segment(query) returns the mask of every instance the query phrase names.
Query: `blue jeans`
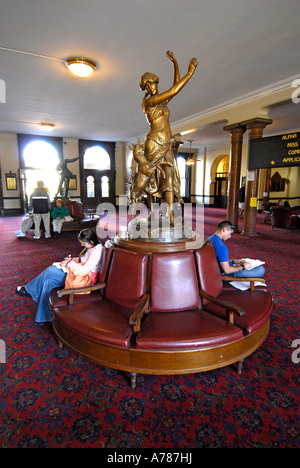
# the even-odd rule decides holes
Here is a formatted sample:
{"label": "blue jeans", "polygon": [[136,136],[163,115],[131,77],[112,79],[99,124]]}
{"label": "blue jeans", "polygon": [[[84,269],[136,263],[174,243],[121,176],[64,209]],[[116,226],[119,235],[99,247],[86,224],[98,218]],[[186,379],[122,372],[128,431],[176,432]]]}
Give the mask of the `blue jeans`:
{"label": "blue jeans", "polygon": [[52,312],[50,308],[49,301],[50,294],[53,289],[57,287],[64,287],[66,275],[64,271],[52,265],[45,270],[25,286],[26,291],[30,294],[33,300],[38,303],[38,307],[37,312],[35,319],[36,322],[43,322],[52,321],[53,317]]}
{"label": "blue jeans", "polygon": [[246,278],[257,277],[261,277],[264,275],[265,271],[264,267],[261,265],[251,270],[242,270],[235,273],[230,274],[229,276]]}

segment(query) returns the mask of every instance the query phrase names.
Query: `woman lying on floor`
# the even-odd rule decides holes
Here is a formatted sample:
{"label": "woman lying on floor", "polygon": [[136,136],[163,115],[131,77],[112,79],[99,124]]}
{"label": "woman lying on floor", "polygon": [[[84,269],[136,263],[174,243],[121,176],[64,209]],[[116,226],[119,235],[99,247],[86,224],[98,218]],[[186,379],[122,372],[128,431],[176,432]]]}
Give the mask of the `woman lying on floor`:
{"label": "woman lying on floor", "polygon": [[90,229],[85,229],[79,233],[78,237],[79,243],[85,248],[80,254],[78,258],[66,258],[61,262],[50,266],[25,286],[18,286],[15,291],[19,296],[32,297],[33,300],[38,303],[38,307],[35,321],[40,323],[52,321],[53,317],[49,304],[49,297],[52,290],[58,287],[65,287],[66,280],[68,281],[69,275],[73,273],[79,280],[79,284],[81,279],[85,281],[86,285],[96,284],[98,278],[103,248],[95,232]]}

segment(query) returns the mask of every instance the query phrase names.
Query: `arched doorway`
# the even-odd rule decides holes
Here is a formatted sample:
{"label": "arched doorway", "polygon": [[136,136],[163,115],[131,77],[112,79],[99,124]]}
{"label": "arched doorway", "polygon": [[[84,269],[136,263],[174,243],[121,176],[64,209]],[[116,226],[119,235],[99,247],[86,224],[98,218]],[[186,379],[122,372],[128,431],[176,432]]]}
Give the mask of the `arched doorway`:
{"label": "arched doorway", "polygon": [[85,208],[88,209],[94,209],[101,203],[115,203],[115,170],[114,166],[115,158],[115,144],[108,142],[102,142],[83,140],[79,140],[79,151],[81,171],[81,198]]}
{"label": "arched doorway", "polygon": [[211,180],[214,181],[214,202],[213,206],[220,208],[227,208],[228,185],[229,177],[229,171],[230,157],[228,154],[224,154],[217,157],[212,166],[211,175]]}

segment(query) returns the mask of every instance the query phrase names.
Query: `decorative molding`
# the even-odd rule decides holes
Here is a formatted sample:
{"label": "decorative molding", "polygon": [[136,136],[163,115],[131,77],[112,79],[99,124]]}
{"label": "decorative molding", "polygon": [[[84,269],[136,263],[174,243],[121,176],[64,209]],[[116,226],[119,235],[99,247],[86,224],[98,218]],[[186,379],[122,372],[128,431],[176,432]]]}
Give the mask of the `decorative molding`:
{"label": "decorative molding", "polygon": [[280,81],[248,93],[235,99],[228,101],[216,106],[211,107],[189,117],[172,123],[172,127],[176,127],[191,124],[192,126],[194,121],[211,115],[227,111],[236,107],[247,104],[259,99],[269,96],[269,95],[290,89],[293,89],[292,84],[294,80],[299,78],[299,75],[295,75],[297,76],[290,77]]}

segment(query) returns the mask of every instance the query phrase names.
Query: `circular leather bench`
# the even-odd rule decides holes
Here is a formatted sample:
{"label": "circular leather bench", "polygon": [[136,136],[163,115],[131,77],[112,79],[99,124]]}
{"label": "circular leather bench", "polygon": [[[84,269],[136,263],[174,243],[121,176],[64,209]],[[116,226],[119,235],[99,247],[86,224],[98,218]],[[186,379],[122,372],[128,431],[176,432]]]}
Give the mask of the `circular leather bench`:
{"label": "circular leather bench", "polygon": [[136,252],[118,247],[117,242],[106,245],[100,275],[100,282],[90,294],[77,294],[72,291],[53,291],[50,300],[54,316],[53,327],[60,343],[85,358],[102,365],[131,373],[131,386],[135,387],[137,373],[150,374],[184,374],[205,371],[237,363],[239,373],[243,359],[253,353],[264,341],[268,335],[272,305],[272,298],[266,290],[240,291],[228,286],[224,288],[212,244],[208,243],[199,248],[168,252]]}

